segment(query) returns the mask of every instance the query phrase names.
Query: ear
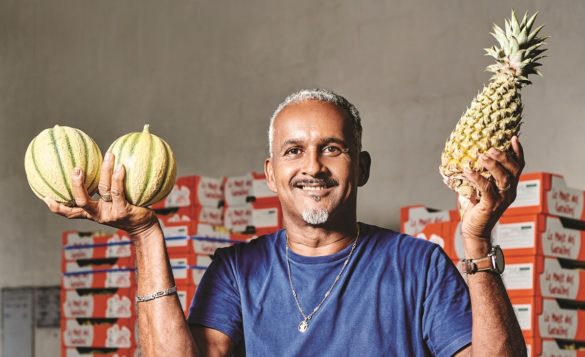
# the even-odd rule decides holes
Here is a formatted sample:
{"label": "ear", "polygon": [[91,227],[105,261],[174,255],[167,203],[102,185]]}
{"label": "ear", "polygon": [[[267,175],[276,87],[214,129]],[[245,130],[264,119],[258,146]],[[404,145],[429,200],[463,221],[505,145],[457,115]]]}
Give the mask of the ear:
{"label": "ear", "polygon": [[366,151],[362,151],[359,155],[359,170],[360,170],[358,182],[358,186],[364,186],[367,182],[369,180],[371,163],[371,158],[370,154]]}
{"label": "ear", "polygon": [[277,193],[276,185],[274,176],[274,172],[272,164],[272,158],[268,158],[265,160],[264,167],[264,171],[266,178],[268,187],[272,192]]}

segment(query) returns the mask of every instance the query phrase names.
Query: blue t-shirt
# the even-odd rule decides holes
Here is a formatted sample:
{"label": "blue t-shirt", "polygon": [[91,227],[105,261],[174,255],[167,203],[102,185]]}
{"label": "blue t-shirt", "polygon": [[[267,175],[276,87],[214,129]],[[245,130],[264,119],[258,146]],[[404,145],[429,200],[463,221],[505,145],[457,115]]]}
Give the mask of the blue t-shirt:
{"label": "blue t-shirt", "polygon": [[[450,356],[471,343],[471,310],[467,286],[453,264],[438,245],[374,226],[360,223],[360,237],[346,269],[330,295],[310,322],[306,333],[299,332],[298,327],[303,318],[295,303],[289,282],[285,251],[286,239],[284,230],[229,248],[218,249],[198,288],[190,310],[189,323],[201,325],[224,332],[238,345],[244,345],[247,356]],[[319,303],[339,272],[352,247],[348,247],[330,256],[311,257],[301,256],[289,250],[292,280],[305,314],[310,313]]]}

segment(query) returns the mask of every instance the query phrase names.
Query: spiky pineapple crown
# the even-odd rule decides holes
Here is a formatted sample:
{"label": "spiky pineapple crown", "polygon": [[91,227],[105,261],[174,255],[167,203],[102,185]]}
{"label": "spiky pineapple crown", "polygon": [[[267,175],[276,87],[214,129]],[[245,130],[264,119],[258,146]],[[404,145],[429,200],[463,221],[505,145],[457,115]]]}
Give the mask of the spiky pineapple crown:
{"label": "spiky pineapple crown", "polygon": [[499,47],[495,46],[485,49],[487,55],[493,57],[497,62],[487,67],[486,70],[495,73],[495,76],[504,75],[510,75],[516,78],[517,82],[522,85],[532,84],[528,79],[528,75],[533,74],[541,75],[537,68],[542,65],[538,61],[545,57],[541,54],[547,50],[539,48],[543,44],[548,37],[537,37],[543,26],[531,30],[538,13],[536,13],[528,19],[526,12],[520,24],[513,10],[510,20],[505,20],[505,25],[504,30],[494,23],[492,35],[499,42]]}

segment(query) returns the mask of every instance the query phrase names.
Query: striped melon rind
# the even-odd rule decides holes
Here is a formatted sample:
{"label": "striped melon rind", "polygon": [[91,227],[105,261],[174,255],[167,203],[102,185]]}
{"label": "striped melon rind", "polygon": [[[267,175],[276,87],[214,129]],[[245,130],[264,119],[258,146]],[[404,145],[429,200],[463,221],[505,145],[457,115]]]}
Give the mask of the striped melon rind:
{"label": "striped melon rind", "polygon": [[48,197],[69,206],[75,206],[72,194],[71,181],[70,175],[75,167],[81,167],[85,175],[85,186],[91,196],[97,191],[102,160],[101,151],[93,139],[79,129],[57,125],[52,128],[45,129],[32,140],[27,149],[25,156],[25,169],[29,185],[36,196],[42,199]]}
{"label": "striped melon rind", "polygon": [[159,137],[150,133],[148,123],[141,133],[136,132],[127,134],[114,141],[108,150],[115,156],[116,163],[120,163],[124,165],[126,173],[125,180],[125,194],[128,202],[138,206],[148,206],[161,200],[167,196],[173,188],[176,177],[176,165],[174,155],[169,145]]}

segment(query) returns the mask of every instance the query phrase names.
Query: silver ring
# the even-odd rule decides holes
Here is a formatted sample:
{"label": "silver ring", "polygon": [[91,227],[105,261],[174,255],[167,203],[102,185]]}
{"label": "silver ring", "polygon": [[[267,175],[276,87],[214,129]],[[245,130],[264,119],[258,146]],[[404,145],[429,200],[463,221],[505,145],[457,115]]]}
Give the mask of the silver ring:
{"label": "silver ring", "polygon": [[506,187],[500,189],[498,186],[498,189],[500,193],[503,193],[507,191],[511,188],[511,184],[509,182]]}
{"label": "silver ring", "polygon": [[107,194],[100,194],[100,197],[103,201],[108,202],[112,202],[112,197],[110,193],[105,193]]}

